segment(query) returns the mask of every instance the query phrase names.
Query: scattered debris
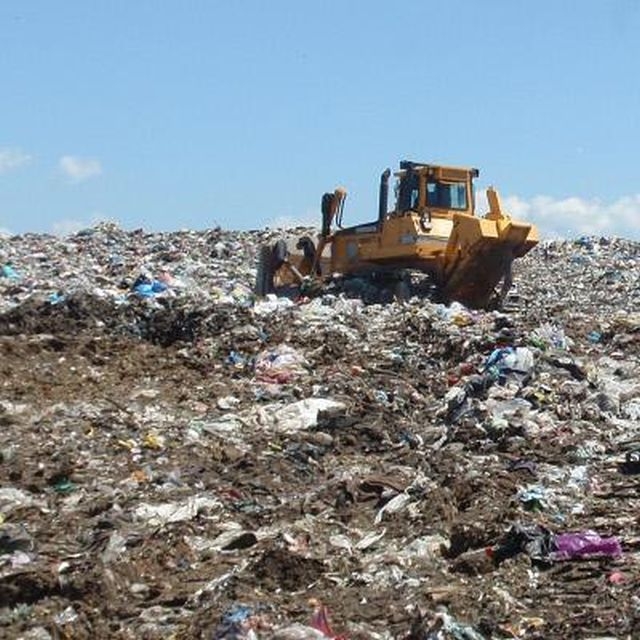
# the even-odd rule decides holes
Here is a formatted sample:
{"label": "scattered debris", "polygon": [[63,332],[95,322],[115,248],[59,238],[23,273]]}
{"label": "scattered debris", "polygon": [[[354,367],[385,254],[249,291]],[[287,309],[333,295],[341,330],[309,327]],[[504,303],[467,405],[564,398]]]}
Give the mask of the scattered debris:
{"label": "scattered debris", "polygon": [[636,487],[640,464],[640,244],[614,238],[545,243],[517,262],[516,288],[504,311],[469,311],[459,304],[445,306],[427,297],[372,305],[333,288],[312,298],[255,300],[251,290],[257,246],[276,237],[272,231],[146,233],[102,225],[62,238],[29,234],[1,239],[0,312],[0,636],[20,638],[156,638],[237,640],[482,640],[638,636]]}

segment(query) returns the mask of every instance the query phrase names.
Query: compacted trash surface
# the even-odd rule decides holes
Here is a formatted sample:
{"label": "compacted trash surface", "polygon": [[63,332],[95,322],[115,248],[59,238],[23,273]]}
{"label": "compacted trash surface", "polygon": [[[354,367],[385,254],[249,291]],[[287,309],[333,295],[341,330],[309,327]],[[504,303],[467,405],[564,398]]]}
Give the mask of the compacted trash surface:
{"label": "compacted trash surface", "polygon": [[29,639],[390,640],[463,639],[640,638],[640,563],[640,244],[610,237],[544,242],[514,266],[515,290],[502,311],[474,311],[416,296],[408,301],[369,305],[331,285],[312,298],[253,298],[252,289],[258,245],[277,236],[275,231],[150,233],[103,225],[63,238],[31,234],[0,238],[0,637]]}

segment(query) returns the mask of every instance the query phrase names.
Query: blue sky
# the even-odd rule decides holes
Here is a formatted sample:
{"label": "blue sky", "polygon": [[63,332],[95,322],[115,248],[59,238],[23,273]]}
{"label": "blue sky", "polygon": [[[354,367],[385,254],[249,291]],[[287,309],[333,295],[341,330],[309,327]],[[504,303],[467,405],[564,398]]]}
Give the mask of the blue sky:
{"label": "blue sky", "polygon": [[225,2],[190,0],[3,1],[0,5],[0,76],[2,83],[0,138],[0,228],[16,233],[72,231],[102,219],[116,220],[124,227],[163,230],[220,226],[239,229],[317,220],[321,194],[341,183],[350,191],[344,218],[357,223],[375,217],[379,172],[403,158],[480,167],[479,187],[495,183],[513,214],[536,221],[546,236],[589,233],[640,238],[640,164],[636,159],[640,134],[640,4],[634,0],[539,1],[499,0],[444,2],[237,0]]}

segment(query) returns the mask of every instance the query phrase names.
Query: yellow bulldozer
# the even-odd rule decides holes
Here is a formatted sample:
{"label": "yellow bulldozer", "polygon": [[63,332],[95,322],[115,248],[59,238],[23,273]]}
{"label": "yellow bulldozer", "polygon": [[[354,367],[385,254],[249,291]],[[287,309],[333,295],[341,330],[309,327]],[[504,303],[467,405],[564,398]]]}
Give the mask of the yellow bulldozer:
{"label": "yellow bulldozer", "polygon": [[411,273],[427,274],[432,288],[443,302],[458,301],[472,308],[486,308],[503,302],[512,284],[512,261],[526,254],[538,241],[537,229],[530,223],[514,220],[502,210],[498,193],[492,186],[487,189],[488,211],[483,217],[475,216],[474,180],[479,174],[478,169],[444,166],[403,160],[395,176],[395,206],[390,211],[388,205],[391,169],[384,170],[380,179],[378,215],[376,221],[349,227],[342,226],[346,190],[339,188],[322,196],[322,218],[321,231],[315,240],[309,235],[298,238],[294,246],[282,239],[259,249],[255,292],[259,296],[300,288],[310,290],[330,281],[369,278],[381,283],[392,298],[406,298],[411,295]]}

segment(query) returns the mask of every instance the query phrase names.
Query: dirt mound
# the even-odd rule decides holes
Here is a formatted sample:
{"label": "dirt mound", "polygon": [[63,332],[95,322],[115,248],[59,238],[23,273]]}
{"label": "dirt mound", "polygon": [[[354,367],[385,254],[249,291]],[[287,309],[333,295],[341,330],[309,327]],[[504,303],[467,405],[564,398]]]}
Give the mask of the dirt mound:
{"label": "dirt mound", "polygon": [[[479,312],[417,298],[401,303],[369,304],[335,290],[310,300],[255,300],[250,292],[256,244],[274,234],[222,232],[154,234],[100,228],[67,239],[13,238],[2,248],[22,278],[0,282],[0,636],[20,638],[283,638],[319,620],[326,605],[335,634],[358,639],[637,637],[635,499],[639,441],[640,252],[637,244],[609,238],[548,243],[517,262],[517,305],[509,312]],[[571,533],[572,556],[557,556]]]}

